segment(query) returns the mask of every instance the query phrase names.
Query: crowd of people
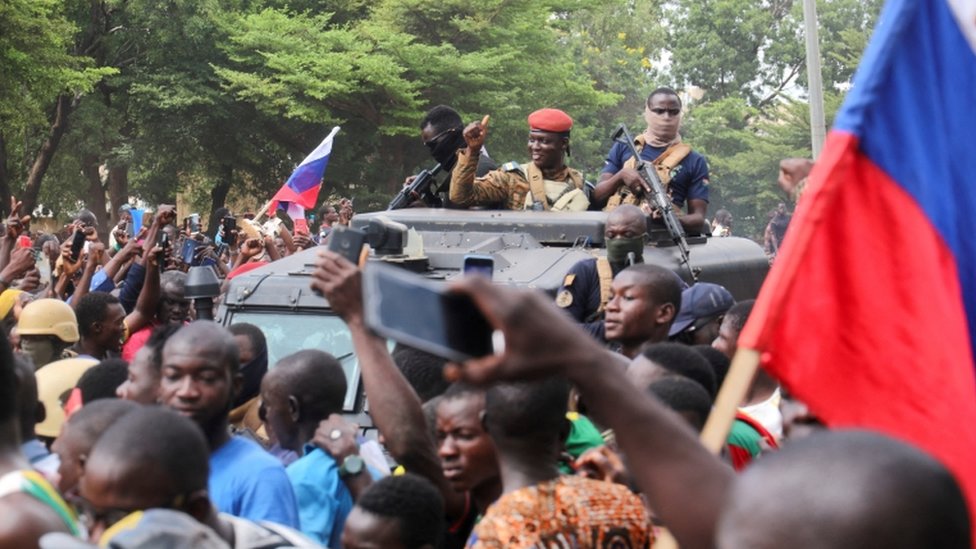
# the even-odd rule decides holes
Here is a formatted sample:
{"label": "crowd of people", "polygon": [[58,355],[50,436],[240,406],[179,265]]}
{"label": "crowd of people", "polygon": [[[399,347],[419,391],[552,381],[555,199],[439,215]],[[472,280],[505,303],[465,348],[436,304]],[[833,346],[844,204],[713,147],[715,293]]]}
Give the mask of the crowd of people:
{"label": "crowd of people", "polygon": [[[365,321],[362,275],[371,262],[356,264],[320,245],[354,216],[349,200],[322,209],[319,227],[264,225],[219,211],[207,231],[191,219],[179,224],[174,208],[160,205],[137,231],[124,212],[108,243],[99,241],[94,213],[81,211],[57,236],[34,233],[14,202],[0,242],[0,314],[7,337],[0,339],[0,547],[462,548],[650,548],[673,536],[683,548],[970,547],[971,533],[966,503],[954,478],[938,461],[903,443],[869,432],[830,430],[760,369],[739,407],[721,455],[712,455],[699,441],[753,304],[710,282],[688,285],[671,270],[643,262],[651,211],[643,181],[625,147],[613,146],[600,182],[591,186],[565,164],[572,121],[564,112],[546,108],[529,116],[531,163],[496,166],[484,150],[488,119],[463,126],[457,113],[444,106],[433,109],[420,126],[423,142],[449,173],[449,205],[548,210],[606,209],[605,254],[572,266],[556,296],[496,285],[478,276],[456,278],[450,289],[470,298],[503,340],[494,353],[458,364],[375,335]],[[210,265],[223,281],[306,248],[318,248],[311,285],[349,329],[373,428],[366,432],[342,414],[349,381],[332,349],[303,349],[271,363],[261,327],[200,319],[185,291],[188,267]],[[644,113],[649,126],[636,140],[669,189],[682,226],[702,228],[707,214],[708,164],[678,137],[681,104],[677,94],[667,89],[652,92]],[[731,230],[731,216],[715,216],[723,230]]]}

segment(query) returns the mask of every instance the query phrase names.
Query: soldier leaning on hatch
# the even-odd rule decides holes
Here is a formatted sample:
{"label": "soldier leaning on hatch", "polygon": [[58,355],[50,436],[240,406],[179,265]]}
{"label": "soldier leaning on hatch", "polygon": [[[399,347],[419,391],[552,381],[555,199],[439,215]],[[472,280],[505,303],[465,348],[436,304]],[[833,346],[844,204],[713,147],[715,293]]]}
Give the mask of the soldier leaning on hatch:
{"label": "soldier leaning on hatch", "polygon": [[510,210],[563,211],[582,211],[588,209],[591,186],[585,182],[580,172],[566,166],[565,157],[569,152],[569,138],[573,120],[559,109],[541,109],[528,116],[530,129],[527,146],[532,161],[526,164],[508,163],[482,177],[475,177],[475,170],[488,130],[479,122],[473,122],[466,127],[463,134],[468,146],[458,152],[458,160],[453,170],[450,202],[460,207],[469,207],[501,202]]}

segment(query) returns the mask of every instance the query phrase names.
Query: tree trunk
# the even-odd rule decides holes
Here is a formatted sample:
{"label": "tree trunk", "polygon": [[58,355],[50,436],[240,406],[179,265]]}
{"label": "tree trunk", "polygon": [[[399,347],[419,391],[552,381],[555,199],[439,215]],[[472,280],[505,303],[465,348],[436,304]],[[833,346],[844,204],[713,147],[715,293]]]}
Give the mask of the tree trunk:
{"label": "tree trunk", "polygon": [[28,175],[23,194],[21,198],[23,203],[22,212],[32,212],[37,205],[38,198],[42,181],[45,174],[50,165],[58,146],[68,127],[68,120],[71,113],[77,106],[80,96],[75,96],[68,94],[62,94],[57,99],[48,135],[36,155]]}
{"label": "tree trunk", "polygon": [[10,199],[9,174],[7,168],[7,153],[4,135],[0,131],[0,215],[4,218],[8,217]]}
{"label": "tree trunk", "polygon": [[108,226],[106,216],[106,204],[105,191],[101,179],[99,171],[99,159],[97,155],[86,155],[83,159],[82,172],[89,184],[88,193],[88,197],[86,201],[86,207],[94,213],[98,222],[97,231],[100,240],[107,245],[108,241]]}
{"label": "tree trunk", "polygon": [[214,234],[213,228],[222,221],[215,217],[216,210],[225,206],[228,194],[233,182],[233,166],[229,164],[224,164],[219,167],[220,176],[211,191],[211,208],[207,228],[208,234]]}
{"label": "tree trunk", "polygon": [[109,226],[113,227],[117,225],[119,221],[119,216],[118,211],[121,206],[128,203],[129,196],[128,185],[128,165],[120,165],[109,168],[108,178],[108,193],[110,204],[110,209],[109,216],[110,222]]}

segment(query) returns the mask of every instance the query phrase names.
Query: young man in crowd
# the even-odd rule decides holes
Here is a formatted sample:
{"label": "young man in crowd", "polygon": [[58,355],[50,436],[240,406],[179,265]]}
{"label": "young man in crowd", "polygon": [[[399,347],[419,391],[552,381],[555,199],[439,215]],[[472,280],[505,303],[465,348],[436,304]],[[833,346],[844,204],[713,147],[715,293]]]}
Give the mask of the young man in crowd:
{"label": "young man in crowd", "polygon": [[615,277],[611,287],[611,297],[607,304],[604,322],[606,339],[617,346],[621,354],[629,358],[635,358],[644,344],[666,341],[671,324],[680,309],[681,303],[682,282],[672,271],[656,265],[641,264],[629,267]]}
{"label": "young man in crowd", "polygon": [[78,324],[80,339],[76,346],[79,357],[101,360],[119,355],[125,335],[125,323],[126,313],[118,299],[110,294],[102,292],[91,292],[79,299],[75,306],[75,313],[78,319]]}
{"label": "young man in crowd", "polygon": [[60,434],[53,444],[52,449],[59,457],[58,490],[69,498],[77,493],[77,485],[83,473],[85,464],[97,439],[104,431],[118,420],[140,407],[136,403],[119,399],[104,399],[82,407],[63,423]]}
{"label": "young man in crowd", "polygon": [[408,473],[403,475],[386,477],[371,485],[357,501],[345,523],[340,547],[344,549],[434,549],[439,547],[445,525],[443,503],[441,496],[431,483],[422,477]]}
{"label": "young man in crowd", "polygon": [[164,324],[155,328],[144,346],[140,348],[127,367],[127,379],[116,390],[116,396],[142,404],[154,404],[158,402],[162,357],[162,350],[166,340],[179,330],[179,326],[168,324]]}
{"label": "young man in crowd", "polygon": [[211,497],[220,511],[253,520],[267,520],[296,528],[300,525],[294,492],[282,465],[253,441],[230,435],[228,428],[228,413],[240,383],[238,346],[233,337],[227,330],[212,322],[198,321],[183,327],[167,340],[163,348],[160,390],[161,403],[196,422],[204,432],[211,451],[209,489]]}
{"label": "young man in crowd", "polygon": [[569,393],[569,383],[557,377],[541,381],[493,385],[487,390],[484,422],[497,450],[504,493],[486,512],[476,526],[467,546],[473,548],[509,547],[522,548],[551,545],[634,548],[649,548],[653,538],[650,529],[650,520],[640,499],[625,486],[576,476],[561,476],[558,466],[563,441],[568,434],[569,424],[565,416]]}
{"label": "young man in crowd", "polygon": [[729,291],[720,285],[704,282],[698,282],[683,291],[680,310],[671,326],[669,333],[669,339],[689,345],[711,344],[718,335],[721,323],[726,312],[735,304],[735,300]]}
{"label": "young man in crowd", "polygon": [[340,363],[333,356],[321,351],[309,349],[289,355],[279,361],[265,377],[261,385],[260,415],[270,435],[284,448],[295,452],[302,457],[288,466],[287,473],[297,498],[301,529],[306,535],[329,547],[338,547],[343,525],[353,505],[352,497],[344,482],[352,477],[367,475],[362,458],[356,454],[333,456],[311,444],[317,426],[332,414],[341,413],[347,387],[345,376]]}

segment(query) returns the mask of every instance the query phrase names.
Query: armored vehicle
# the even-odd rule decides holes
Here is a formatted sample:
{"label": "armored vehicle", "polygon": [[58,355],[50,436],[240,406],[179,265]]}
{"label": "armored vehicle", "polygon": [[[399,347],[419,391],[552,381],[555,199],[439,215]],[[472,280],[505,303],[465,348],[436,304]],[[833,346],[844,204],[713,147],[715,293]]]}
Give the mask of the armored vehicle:
{"label": "armored vehicle", "polygon": [[[390,261],[434,279],[448,280],[460,274],[464,255],[471,253],[492,255],[495,265],[493,282],[538,289],[555,296],[568,269],[582,259],[605,254],[604,237],[605,212],[560,213],[521,211],[475,211],[410,208],[357,215],[352,222],[353,227],[366,231],[377,260]],[[260,326],[268,339],[269,365],[295,351],[308,348],[324,349],[341,360],[349,382],[345,413],[356,416],[361,425],[368,425],[359,373],[349,334],[342,320],[331,314],[327,300],[310,291],[310,278],[317,252],[312,248],[233,278],[215,319],[225,325],[246,322]],[[644,261],[671,268],[690,284],[693,271],[699,280],[723,285],[739,300],[755,297],[769,267],[761,246],[744,238],[688,237],[689,265],[684,265],[677,247],[658,231],[650,231],[652,244],[644,251]],[[404,254],[408,228],[422,241],[422,251]]]}

